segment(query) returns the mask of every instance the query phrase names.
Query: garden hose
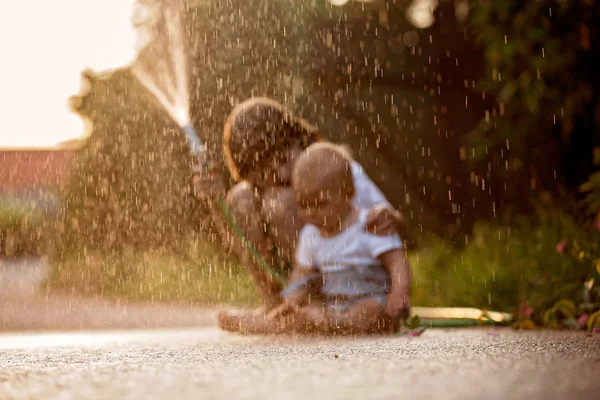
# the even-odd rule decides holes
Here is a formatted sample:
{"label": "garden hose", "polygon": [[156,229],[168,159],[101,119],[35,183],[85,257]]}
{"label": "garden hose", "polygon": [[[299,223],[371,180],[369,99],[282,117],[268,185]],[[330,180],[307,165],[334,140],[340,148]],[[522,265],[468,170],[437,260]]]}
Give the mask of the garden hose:
{"label": "garden hose", "polygon": [[413,318],[418,317],[418,325],[422,327],[433,328],[440,328],[485,326],[506,325],[511,323],[513,318],[511,314],[492,311],[480,310],[476,308],[448,307],[411,307],[411,315]]}
{"label": "garden hose", "polygon": [[455,328],[466,327],[489,326],[495,326],[500,324],[490,320],[482,321],[466,318],[441,318],[439,319],[421,319],[419,326],[427,328]]}

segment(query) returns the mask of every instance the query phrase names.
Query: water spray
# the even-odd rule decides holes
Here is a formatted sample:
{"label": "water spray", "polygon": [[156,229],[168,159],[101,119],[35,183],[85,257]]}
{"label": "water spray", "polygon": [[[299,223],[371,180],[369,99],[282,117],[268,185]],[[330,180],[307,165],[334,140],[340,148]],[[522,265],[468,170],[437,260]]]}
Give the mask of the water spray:
{"label": "water spray", "polygon": [[137,79],[156,99],[178,125],[184,134],[191,154],[202,168],[208,168],[208,161],[207,150],[190,120],[188,90],[188,64],[185,54],[185,44],[182,33],[182,2],[178,0],[156,0],[151,2],[145,1],[137,4],[142,8],[137,10],[143,13],[142,20],[138,22],[136,28],[148,38],[138,58],[131,68],[133,74]]}
{"label": "water spray", "polygon": [[[133,74],[146,90],[153,95],[156,99],[178,125],[185,136],[191,155],[200,168],[201,173],[210,173],[213,168],[207,149],[190,120],[188,80],[188,61],[185,55],[185,44],[182,34],[182,12],[183,8],[181,0],[139,0],[138,5],[143,7],[137,11],[143,11],[142,19],[135,25],[139,32],[143,34],[147,39],[138,57],[131,68]],[[246,237],[222,196],[218,196],[217,202],[233,232],[250,253],[256,263],[282,285],[286,284],[285,280],[258,252],[253,245]]]}

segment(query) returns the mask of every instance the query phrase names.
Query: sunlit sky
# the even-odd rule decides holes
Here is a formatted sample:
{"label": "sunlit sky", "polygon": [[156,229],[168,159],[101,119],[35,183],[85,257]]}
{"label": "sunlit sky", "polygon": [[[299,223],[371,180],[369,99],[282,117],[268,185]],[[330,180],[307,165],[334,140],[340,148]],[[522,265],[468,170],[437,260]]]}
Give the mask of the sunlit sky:
{"label": "sunlit sky", "polygon": [[134,46],[135,38],[130,22],[133,0],[32,0],[28,1],[0,1],[0,51],[2,55],[0,66],[0,147],[51,147],[62,141],[79,137],[84,133],[83,121],[68,110],[67,98],[78,92],[80,87],[80,72],[87,67],[97,70],[107,70],[128,64],[135,56]]}

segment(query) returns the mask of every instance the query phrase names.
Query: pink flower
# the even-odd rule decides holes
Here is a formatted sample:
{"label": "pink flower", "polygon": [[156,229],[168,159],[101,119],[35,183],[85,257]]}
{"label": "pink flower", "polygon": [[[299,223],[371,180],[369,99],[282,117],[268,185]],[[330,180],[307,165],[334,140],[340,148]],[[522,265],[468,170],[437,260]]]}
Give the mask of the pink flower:
{"label": "pink flower", "polygon": [[407,332],[406,335],[409,337],[417,337],[421,335],[426,329],[425,327],[421,326],[422,327],[417,327],[417,328]]}
{"label": "pink flower", "polygon": [[525,303],[521,303],[519,307],[519,316],[524,319],[530,319],[531,315],[532,315],[534,310]]}
{"label": "pink flower", "polygon": [[582,314],[577,321],[578,325],[581,327],[583,327],[587,326],[588,318],[589,320],[589,315],[587,314]]}
{"label": "pink flower", "polygon": [[567,241],[568,240],[564,239],[556,245],[556,249],[559,254],[563,254],[565,251],[567,245]]}

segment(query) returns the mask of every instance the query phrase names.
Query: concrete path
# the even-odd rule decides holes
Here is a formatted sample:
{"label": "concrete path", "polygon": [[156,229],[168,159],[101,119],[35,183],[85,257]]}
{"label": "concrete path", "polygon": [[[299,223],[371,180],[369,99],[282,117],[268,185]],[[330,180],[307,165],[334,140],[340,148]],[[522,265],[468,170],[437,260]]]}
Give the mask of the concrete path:
{"label": "concrete path", "polygon": [[0,399],[258,399],[442,399],[446,400],[487,399],[524,399],[528,400],[577,399],[600,399],[600,336],[589,337],[582,333],[548,332],[517,332],[510,329],[481,329],[429,330],[419,337],[306,338],[280,337],[246,337],[225,333],[212,327],[192,330],[100,331],[72,333],[0,334]]}

